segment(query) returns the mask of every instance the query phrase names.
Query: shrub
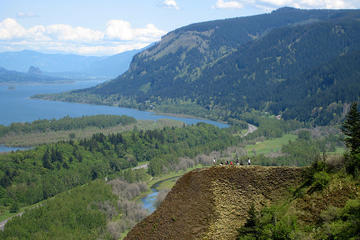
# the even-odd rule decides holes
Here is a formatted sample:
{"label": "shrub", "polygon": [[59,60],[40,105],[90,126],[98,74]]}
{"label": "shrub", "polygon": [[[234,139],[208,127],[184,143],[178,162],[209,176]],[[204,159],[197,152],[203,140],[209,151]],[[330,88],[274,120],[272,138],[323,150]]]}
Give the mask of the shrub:
{"label": "shrub", "polygon": [[17,202],[13,202],[13,203],[10,208],[10,213],[17,213],[19,211],[19,207]]}
{"label": "shrub", "polygon": [[312,186],[309,191],[311,192],[318,191],[319,191],[325,188],[329,182],[330,181],[330,177],[329,174],[324,171],[320,171],[322,172],[317,172],[314,174],[314,178]]}

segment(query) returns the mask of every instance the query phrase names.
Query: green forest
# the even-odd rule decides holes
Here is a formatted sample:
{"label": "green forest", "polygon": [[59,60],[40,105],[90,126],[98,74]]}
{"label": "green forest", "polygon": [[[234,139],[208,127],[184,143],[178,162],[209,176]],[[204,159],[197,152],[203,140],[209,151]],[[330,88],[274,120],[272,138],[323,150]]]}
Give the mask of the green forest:
{"label": "green forest", "polygon": [[108,115],[97,115],[93,116],[85,116],[77,118],[72,118],[68,116],[60,119],[56,119],[48,120],[47,119],[37,120],[30,123],[27,122],[23,123],[12,123],[8,126],[0,125],[0,137],[9,134],[17,134],[37,132],[55,131],[66,130],[83,129],[87,127],[92,127],[105,128],[114,126],[119,125],[128,125],[134,123],[136,123],[136,119],[134,118],[123,115],[124,116]]}
{"label": "green forest", "polygon": [[136,131],[108,135],[96,134],[91,138],[78,141],[61,142],[54,144],[43,145],[31,150],[0,155],[0,197],[1,205],[6,208],[15,205],[23,206],[33,204],[75,187],[99,178],[115,176],[122,170],[137,166],[138,162],[149,161],[149,174],[155,176],[161,174],[164,167],[170,168],[172,164],[176,164],[179,157],[184,156],[193,157],[198,154],[222,149],[235,144],[238,140],[228,132],[206,124],[197,124],[199,125],[180,128],[168,128],[145,131]]}
{"label": "green forest", "polygon": [[[259,112],[243,114],[244,119],[259,127],[256,131],[243,138],[239,133],[244,130],[238,126],[221,129],[201,122],[197,125],[178,127],[168,127],[152,130],[135,130],[107,135],[95,134],[90,138],[79,140],[72,140],[42,145],[30,150],[0,155],[1,214],[15,213],[24,207],[38,204],[25,212],[22,218],[16,217],[7,224],[2,236],[6,239],[17,236],[21,239],[53,238],[65,231],[68,238],[89,239],[89,232],[93,233],[90,239],[103,238],[116,239],[147,214],[141,207],[132,202],[135,197],[148,189],[144,186],[134,187],[152,176],[159,176],[170,171],[192,167],[198,163],[212,164],[212,158],[202,156],[214,152],[227,152],[229,147],[245,145],[260,138],[275,139],[304,126],[301,122],[280,120]],[[333,135],[326,138],[313,139],[308,130],[297,132],[297,140],[284,145],[281,151],[287,155],[274,158],[260,155],[252,157],[253,164],[266,165],[279,165],[306,166],[320,160],[323,152],[332,151],[338,140]],[[111,182],[124,181],[119,188],[123,189],[128,185],[133,187],[124,191],[119,203],[118,190],[111,189],[104,179]],[[131,170],[140,162],[148,162],[148,169]],[[135,211],[136,215],[123,215],[126,208]],[[234,161],[240,158],[231,151],[229,157]],[[220,155],[217,159],[218,163],[228,158]],[[36,215],[39,222],[29,224]],[[86,224],[94,218],[98,218],[93,224]],[[240,159],[247,159],[247,155],[242,155]],[[57,220],[53,221],[46,220],[53,217]],[[58,213],[58,207],[64,210]]]}
{"label": "green forest", "polygon": [[[360,25],[358,19],[360,14],[358,10],[349,11],[345,10],[330,11],[326,10],[304,10],[285,8],[269,14],[194,24],[176,30],[165,37],[163,41],[135,56],[129,71],[115,79],[92,88],[53,95],[41,95],[35,96],[40,98],[130,107],[161,112],[184,113],[214,119],[241,119],[241,114],[254,110],[268,112],[286,119],[294,119],[314,125],[327,125],[341,122],[351,102],[359,100],[359,77]],[[194,39],[194,43],[181,45],[190,36]],[[175,49],[167,53],[168,48]]]}
{"label": "green forest", "polygon": [[[203,123],[188,125],[161,120],[147,124],[132,117],[124,116],[102,115],[39,120],[29,123],[13,123],[8,126],[0,125],[0,144],[10,143],[10,137],[26,138],[34,143],[31,149],[0,154],[0,220],[9,220],[0,234],[0,239],[122,239],[131,228],[149,214],[137,202],[149,192],[155,181],[167,175],[174,177],[197,167],[209,167],[213,165],[243,165],[251,158],[251,165],[304,167],[303,182],[278,201],[267,205],[250,207],[245,225],[237,230],[239,240],[276,239],[280,240],[295,239],[360,239],[360,201],[359,197],[360,175],[360,115],[358,103],[360,99],[360,10],[305,10],[283,8],[267,14],[199,23],[180,28],[164,36],[161,40],[135,55],[128,71],[115,79],[91,88],[64,93],[33,96],[42,99],[129,107],[160,112],[183,114],[222,121],[230,125],[226,129]],[[266,143],[274,144],[265,150],[259,145]],[[12,143],[27,146],[24,142],[12,139]],[[44,135],[42,139],[35,141],[36,134]],[[60,135],[50,139],[50,133]],[[0,74],[8,72],[0,68]]]}

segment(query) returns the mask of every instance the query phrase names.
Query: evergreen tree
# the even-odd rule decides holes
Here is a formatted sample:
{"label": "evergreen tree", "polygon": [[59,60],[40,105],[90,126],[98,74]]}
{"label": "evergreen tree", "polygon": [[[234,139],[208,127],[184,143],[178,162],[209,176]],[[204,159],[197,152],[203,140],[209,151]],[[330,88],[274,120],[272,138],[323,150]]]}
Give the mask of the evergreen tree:
{"label": "evergreen tree", "polygon": [[350,110],[346,117],[346,119],[342,126],[342,131],[345,135],[346,136],[344,140],[346,145],[350,150],[352,154],[359,153],[360,153],[360,113],[358,110],[358,106],[356,102],[354,102],[351,106]]}
{"label": "evergreen tree", "polygon": [[51,157],[50,158],[50,153],[49,149],[47,149],[44,154],[42,160],[43,167],[49,169],[53,169],[53,167],[50,161]]}
{"label": "evergreen tree", "polygon": [[237,240],[247,239],[248,240],[254,240],[258,239],[257,235],[258,235],[257,227],[258,223],[258,219],[256,210],[254,204],[251,204],[250,208],[248,211],[248,218],[244,226],[239,229],[238,228],[238,233]]}
{"label": "evergreen tree", "polygon": [[351,105],[351,108],[342,127],[342,130],[346,137],[344,139],[346,146],[350,149],[350,153],[345,155],[345,163],[347,172],[353,175],[358,175],[360,167],[360,113],[358,110],[358,106],[356,102]]}

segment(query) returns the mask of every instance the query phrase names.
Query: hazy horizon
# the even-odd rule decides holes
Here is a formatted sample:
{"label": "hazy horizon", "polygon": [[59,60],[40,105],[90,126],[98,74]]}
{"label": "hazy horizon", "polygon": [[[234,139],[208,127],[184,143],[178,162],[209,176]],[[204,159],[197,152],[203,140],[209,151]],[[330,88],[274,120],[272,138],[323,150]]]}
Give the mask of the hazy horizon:
{"label": "hazy horizon", "polygon": [[163,35],[177,28],[198,22],[268,13],[274,10],[285,6],[298,8],[309,9],[313,8],[324,9],[360,8],[360,2],[356,0],[321,0],[317,1],[301,0],[202,0],[195,1],[182,0],[118,1],[113,0],[95,1],[71,1],[67,0],[57,1],[36,0],[32,1],[20,0],[4,0],[0,9],[0,52],[30,50],[46,53],[55,53],[76,54],[88,56],[108,56],[127,51],[145,47],[152,43],[160,40]]}

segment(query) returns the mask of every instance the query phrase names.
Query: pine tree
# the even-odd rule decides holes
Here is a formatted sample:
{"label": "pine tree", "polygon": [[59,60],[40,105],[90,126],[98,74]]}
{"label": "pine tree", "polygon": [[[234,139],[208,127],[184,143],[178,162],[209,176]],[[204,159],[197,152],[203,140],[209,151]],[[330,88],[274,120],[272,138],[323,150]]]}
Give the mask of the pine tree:
{"label": "pine tree", "polygon": [[258,220],[256,209],[254,204],[251,204],[250,208],[248,211],[248,218],[245,224],[239,230],[238,228],[238,233],[237,240],[241,240],[245,239],[248,240],[254,240],[258,239],[258,229],[257,229],[259,221]]}
{"label": "pine tree", "polygon": [[50,161],[51,160],[50,153],[49,149],[47,149],[44,154],[42,160],[43,167],[49,169],[53,169],[53,167]]}
{"label": "pine tree", "polygon": [[351,153],[345,154],[345,164],[347,172],[355,176],[359,174],[360,166],[360,112],[358,111],[358,107],[357,103],[353,103],[344,123],[343,122],[342,131],[345,136],[344,140],[346,145],[350,150]]}
{"label": "pine tree", "polygon": [[351,106],[350,110],[346,117],[346,119],[342,126],[342,131],[346,137],[344,140],[346,145],[350,150],[352,155],[353,154],[360,153],[360,113],[358,110],[358,106],[356,102],[354,102]]}

